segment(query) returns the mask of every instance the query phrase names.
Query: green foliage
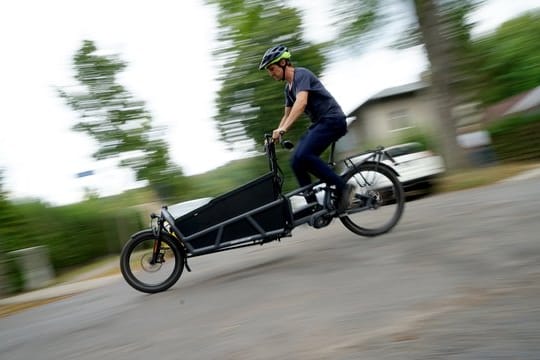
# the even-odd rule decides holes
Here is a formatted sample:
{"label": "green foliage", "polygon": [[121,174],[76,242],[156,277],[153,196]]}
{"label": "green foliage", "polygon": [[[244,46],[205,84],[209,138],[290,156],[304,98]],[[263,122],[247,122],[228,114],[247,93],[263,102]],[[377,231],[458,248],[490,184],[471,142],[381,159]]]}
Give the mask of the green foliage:
{"label": "green foliage", "polygon": [[420,143],[424,149],[428,149],[435,150],[436,148],[436,142],[433,136],[425,132],[420,129],[415,128],[407,130],[400,134],[399,140],[393,145],[395,145],[403,143],[414,142]]}
{"label": "green foliage", "polygon": [[[339,34],[332,46],[333,50],[342,51],[343,46],[349,51],[356,51],[376,40],[389,40],[390,47],[398,49],[404,49],[415,46],[422,45],[423,41],[419,23],[415,12],[416,2],[400,2],[384,0],[340,0],[334,2],[334,7],[330,14],[334,19],[334,24],[339,30]],[[467,43],[470,37],[470,31],[473,25],[468,15],[481,4],[484,0],[447,0],[437,3],[440,18],[444,23],[444,35],[448,38],[454,39],[456,44],[462,45]]]}
{"label": "green foliage", "polygon": [[[224,166],[203,174],[196,175],[189,177],[192,184],[190,198],[183,199],[184,201],[204,197],[214,197],[222,194],[246,183],[270,171],[268,161],[263,153],[258,155],[233,161]],[[284,181],[283,190],[288,191],[298,187],[297,181],[289,165],[289,159],[290,153],[278,148],[277,152],[279,164],[284,174]]]}
{"label": "green foliage", "polygon": [[385,24],[387,26],[391,19],[395,19],[395,15],[392,10],[384,0],[336,0],[333,5],[333,9],[329,15],[334,19],[333,23],[338,30],[338,35],[330,46],[333,51],[342,52],[350,52],[355,53],[360,52],[376,39],[384,38],[384,36],[379,36]]}
{"label": "green foliage", "polygon": [[0,281],[0,295],[5,294],[17,293],[23,290],[24,286],[24,278],[20,268],[18,266],[15,258],[2,253],[0,253],[0,276],[2,281]]}
{"label": "green foliage", "polygon": [[[152,117],[145,107],[144,102],[136,100],[117,80],[118,74],[128,66],[116,56],[111,55],[107,56],[98,54],[98,49],[92,41],[85,40],[73,59],[76,80],[81,84],[69,93],[64,90],[58,90],[59,94],[73,110],[79,113],[81,121],[72,128],[89,135],[98,143],[98,150],[92,155],[98,160],[113,158],[122,159],[119,165],[133,169],[137,180],[147,180],[160,196],[164,198],[179,191],[179,183],[170,179],[180,179],[183,175],[182,170],[171,161],[166,142],[162,140],[164,130],[152,127]],[[180,183],[185,187],[185,181]]]}
{"label": "green foliage", "polygon": [[516,116],[503,119],[490,126],[488,130],[492,139],[493,146],[498,158],[502,161],[515,161],[536,160],[540,160],[540,138],[538,135],[540,132],[540,114],[523,116]]}
{"label": "green foliage", "polygon": [[[216,120],[223,140],[232,146],[248,139],[258,144],[263,134],[271,132],[278,124],[283,115],[284,108],[283,83],[277,82],[270,78],[265,71],[259,71],[258,66],[265,51],[270,47],[280,43],[287,45],[291,49],[294,65],[308,68],[316,74],[322,73],[324,61],[323,46],[310,44],[303,40],[301,16],[298,10],[283,6],[283,1],[267,0],[208,0],[209,4],[218,5],[219,13],[218,19],[220,30],[219,40],[222,47],[215,52],[222,67],[220,79],[222,86],[218,93]],[[291,139],[295,140],[308,124],[307,117],[302,117],[289,133]]]}
{"label": "green foliage", "polygon": [[0,172],[0,248],[0,252],[5,253],[15,249],[8,245],[8,240],[16,238],[20,235],[19,229],[25,229],[28,224],[24,217],[21,216],[19,208],[7,200],[7,196],[3,189],[3,180]]}
{"label": "green foliage", "polygon": [[20,249],[42,245],[47,246],[54,269],[59,270],[86,262],[110,253],[118,253],[124,241],[128,239],[129,235],[141,228],[139,213],[135,210],[103,209],[100,200],[93,200],[82,203],[59,207],[50,207],[40,202],[34,202],[10,205],[8,214],[3,213],[5,221],[0,229],[1,248],[4,253]]}
{"label": "green foliage", "polygon": [[472,67],[475,78],[480,99],[484,104],[491,104],[516,94],[530,89],[540,84],[540,45],[540,9],[526,13],[501,24],[495,32],[481,37],[473,42],[472,49],[475,60]]}
{"label": "green foliage", "polygon": [[7,192],[4,190],[3,185],[3,170],[4,169],[0,168],[0,210],[2,205],[6,203],[7,203]]}

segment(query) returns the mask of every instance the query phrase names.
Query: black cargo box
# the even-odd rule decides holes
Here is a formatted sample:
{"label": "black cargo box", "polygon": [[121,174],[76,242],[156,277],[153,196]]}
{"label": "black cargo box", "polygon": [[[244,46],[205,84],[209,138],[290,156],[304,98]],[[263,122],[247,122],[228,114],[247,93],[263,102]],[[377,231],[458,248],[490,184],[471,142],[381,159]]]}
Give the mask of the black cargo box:
{"label": "black cargo box", "polygon": [[[205,249],[209,250],[225,246],[230,242],[255,236],[259,239],[276,238],[282,233],[290,229],[292,225],[290,205],[287,200],[279,196],[279,190],[275,187],[273,173],[269,173],[244,185],[213,199],[206,204],[176,219],[174,223],[186,242],[196,250]],[[213,228],[214,229],[202,234],[197,233]],[[275,202],[265,210],[265,205]],[[237,220],[229,221],[237,216]],[[251,211],[251,215],[245,215]]]}

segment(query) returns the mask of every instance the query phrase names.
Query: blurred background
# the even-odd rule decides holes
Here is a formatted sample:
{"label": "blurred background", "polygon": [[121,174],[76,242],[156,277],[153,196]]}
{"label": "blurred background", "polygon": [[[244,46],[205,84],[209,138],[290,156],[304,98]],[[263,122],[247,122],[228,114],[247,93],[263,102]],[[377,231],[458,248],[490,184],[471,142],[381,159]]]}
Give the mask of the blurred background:
{"label": "blurred background", "polygon": [[[337,146],[342,154],[356,153],[378,144],[389,146],[414,141],[442,156],[448,173],[454,174],[467,169],[538,160],[540,156],[540,47],[540,9],[536,1],[471,0],[429,1],[347,0],[304,1],[212,0],[161,1],[153,4],[127,1],[97,1],[83,7],[74,2],[55,0],[47,2],[27,1],[0,4],[0,37],[4,46],[0,92],[2,103],[0,142],[0,252],[11,273],[16,266],[7,254],[20,249],[45,246],[56,273],[118,251],[130,234],[145,226],[148,213],[168,204],[221,194],[266,172],[267,164],[262,151],[262,135],[276,127],[283,112],[282,84],[257,69],[263,52],[272,45],[285,44],[291,49],[293,65],[307,67],[319,76],[349,116],[349,133]],[[288,152],[279,154],[286,174],[286,189],[297,186],[287,166]],[[290,134],[294,142],[309,122],[304,117]],[[22,289],[24,278],[13,276],[6,291]]]}

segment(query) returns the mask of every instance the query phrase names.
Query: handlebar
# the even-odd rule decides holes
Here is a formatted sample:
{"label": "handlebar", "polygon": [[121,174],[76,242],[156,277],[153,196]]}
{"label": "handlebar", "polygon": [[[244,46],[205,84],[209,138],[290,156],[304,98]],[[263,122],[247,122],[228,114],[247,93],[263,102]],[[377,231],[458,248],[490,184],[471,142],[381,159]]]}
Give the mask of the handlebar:
{"label": "handlebar", "polygon": [[[264,136],[265,139],[264,144],[264,148],[268,161],[270,169],[279,180],[281,185],[283,174],[279,166],[277,159],[275,146],[275,142],[271,134],[266,133]],[[279,142],[282,147],[288,150],[293,149],[294,145],[291,141],[285,140],[280,135]]]}
{"label": "handlebar", "polygon": [[[281,134],[278,141],[282,148],[287,149],[285,150],[290,150],[294,148],[294,143],[289,140],[287,140],[283,139],[282,134]],[[271,142],[273,143],[274,141],[272,137],[272,135],[267,133],[267,134],[264,135],[265,139],[265,145]]]}

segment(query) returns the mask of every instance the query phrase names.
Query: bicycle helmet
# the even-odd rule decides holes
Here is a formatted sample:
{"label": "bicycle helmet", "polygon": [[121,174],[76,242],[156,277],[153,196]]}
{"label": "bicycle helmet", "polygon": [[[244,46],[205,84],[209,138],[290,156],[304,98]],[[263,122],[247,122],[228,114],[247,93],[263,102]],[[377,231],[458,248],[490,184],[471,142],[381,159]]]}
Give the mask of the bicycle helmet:
{"label": "bicycle helmet", "polygon": [[270,65],[278,62],[282,59],[290,60],[291,54],[286,46],[278,45],[268,49],[263,56],[263,57],[259,66],[259,70],[262,70],[266,68]]}

